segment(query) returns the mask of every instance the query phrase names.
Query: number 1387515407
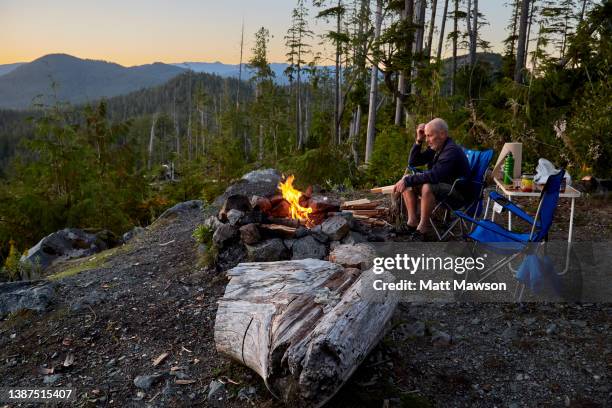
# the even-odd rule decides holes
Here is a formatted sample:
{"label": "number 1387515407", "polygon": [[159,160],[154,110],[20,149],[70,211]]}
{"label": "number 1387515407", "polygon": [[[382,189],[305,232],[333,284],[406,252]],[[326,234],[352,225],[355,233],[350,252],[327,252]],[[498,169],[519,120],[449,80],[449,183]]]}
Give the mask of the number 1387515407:
{"label": "number 1387515407", "polygon": [[33,402],[50,402],[73,401],[76,399],[76,392],[74,389],[66,388],[39,388],[17,387],[0,387],[0,403]]}

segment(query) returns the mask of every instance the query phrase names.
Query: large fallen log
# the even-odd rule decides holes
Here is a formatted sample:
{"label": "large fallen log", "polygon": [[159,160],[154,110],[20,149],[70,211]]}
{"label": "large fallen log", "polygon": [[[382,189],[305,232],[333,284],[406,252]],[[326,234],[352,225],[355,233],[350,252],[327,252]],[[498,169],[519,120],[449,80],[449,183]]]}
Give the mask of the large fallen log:
{"label": "large fallen log", "polygon": [[357,269],[345,269],[340,265],[321,260],[305,259],[306,260],[262,263],[243,263],[227,272],[230,279],[223,298],[219,302],[215,326],[216,349],[222,354],[243,363],[259,374],[272,394],[286,403],[297,403],[301,406],[316,407],[323,405],[338,391],[383,336],[396,304],[395,300],[387,297],[376,303],[366,301],[361,293],[361,272]]}

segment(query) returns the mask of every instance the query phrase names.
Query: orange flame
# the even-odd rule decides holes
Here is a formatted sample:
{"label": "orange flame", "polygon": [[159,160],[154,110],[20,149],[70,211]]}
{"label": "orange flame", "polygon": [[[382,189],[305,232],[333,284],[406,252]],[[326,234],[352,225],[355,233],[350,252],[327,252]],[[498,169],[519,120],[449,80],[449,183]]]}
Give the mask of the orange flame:
{"label": "orange flame", "polygon": [[299,203],[299,199],[303,193],[293,187],[293,182],[295,177],[292,175],[287,177],[286,182],[279,182],[279,189],[281,190],[282,196],[290,205],[290,214],[292,219],[296,219],[301,221],[305,221],[307,225],[310,224],[309,214],[313,212],[312,208],[302,207]]}

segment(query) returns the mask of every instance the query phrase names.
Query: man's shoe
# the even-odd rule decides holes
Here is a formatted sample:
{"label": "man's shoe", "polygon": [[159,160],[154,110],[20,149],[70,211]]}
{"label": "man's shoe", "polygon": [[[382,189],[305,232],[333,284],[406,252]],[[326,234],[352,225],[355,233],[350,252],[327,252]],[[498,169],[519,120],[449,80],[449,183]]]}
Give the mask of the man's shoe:
{"label": "man's shoe", "polygon": [[406,225],[408,224],[402,224],[400,227],[399,232],[405,234],[410,235],[414,234],[417,230],[417,227]]}
{"label": "man's shoe", "polygon": [[429,239],[428,234],[425,234],[418,230],[416,230],[411,236],[411,241],[416,242],[431,242],[431,239]]}

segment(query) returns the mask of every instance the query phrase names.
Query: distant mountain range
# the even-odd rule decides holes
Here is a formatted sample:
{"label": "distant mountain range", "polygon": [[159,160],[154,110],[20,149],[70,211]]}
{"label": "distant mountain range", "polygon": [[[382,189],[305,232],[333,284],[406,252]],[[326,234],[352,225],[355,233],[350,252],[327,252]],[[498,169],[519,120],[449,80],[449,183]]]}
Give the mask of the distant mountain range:
{"label": "distant mountain range", "polygon": [[[47,104],[53,104],[55,100],[77,104],[95,101],[104,98],[109,98],[164,84],[173,78],[189,70],[199,73],[213,74],[226,78],[239,78],[240,64],[226,64],[219,62],[186,62],[169,64],[157,62],[152,64],[129,67],[106,61],[82,59],[65,54],[49,54],[31,62],[0,65],[0,109],[28,109],[35,101]],[[288,79],[284,72],[289,65],[285,63],[270,63],[277,83],[288,84]],[[501,58],[500,54],[478,53],[478,59],[489,63],[495,72],[501,65]],[[252,78],[253,72],[243,63],[241,79],[246,80]],[[467,56],[459,56],[458,61],[459,67],[467,62]],[[450,73],[450,59],[446,59],[445,70]]]}
{"label": "distant mountain range", "polygon": [[[141,89],[163,84],[180,74],[189,70],[199,73],[215,74],[224,77],[239,78],[239,64],[225,64],[218,62],[209,63],[203,62],[187,62],[172,64],[158,63],[130,67],[126,67],[111,62],[83,59],[64,54],[49,54],[31,62],[0,65],[0,108],[23,109],[31,107],[34,101],[45,103],[53,103],[54,99],[75,104],[126,94]],[[284,72],[288,65],[283,63],[272,63],[271,67],[278,83],[288,83]],[[243,63],[242,80],[248,80],[253,76],[253,72]]]}
{"label": "distant mountain range", "polygon": [[[247,64],[242,64],[242,72],[240,76],[240,64],[226,64],[219,62],[214,62],[210,63],[206,62],[184,62],[170,64],[178,67],[191,70],[195,72],[202,73],[215,74],[224,77],[238,78],[239,76],[244,80],[250,80],[253,76],[253,71],[248,68]],[[288,79],[284,73],[288,66],[286,63],[271,63],[270,66],[275,75],[275,81],[278,83],[284,84],[288,83]]]}
{"label": "distant mountain range", "polygon": [[161,84],[185,71],[184,69],[169,64],[157,63],[127,68],[117,64],[103,61],[85,60],[64,54],[50,54],[29,63],[22,64],[0,77],[0,108],[11,108],[22,109],[30,107],[35,99],[41,95],[40,102],[47,103],[53,103],[54,99],[75,103],[81,103],[97,100],[104,97],[110,97]]}

